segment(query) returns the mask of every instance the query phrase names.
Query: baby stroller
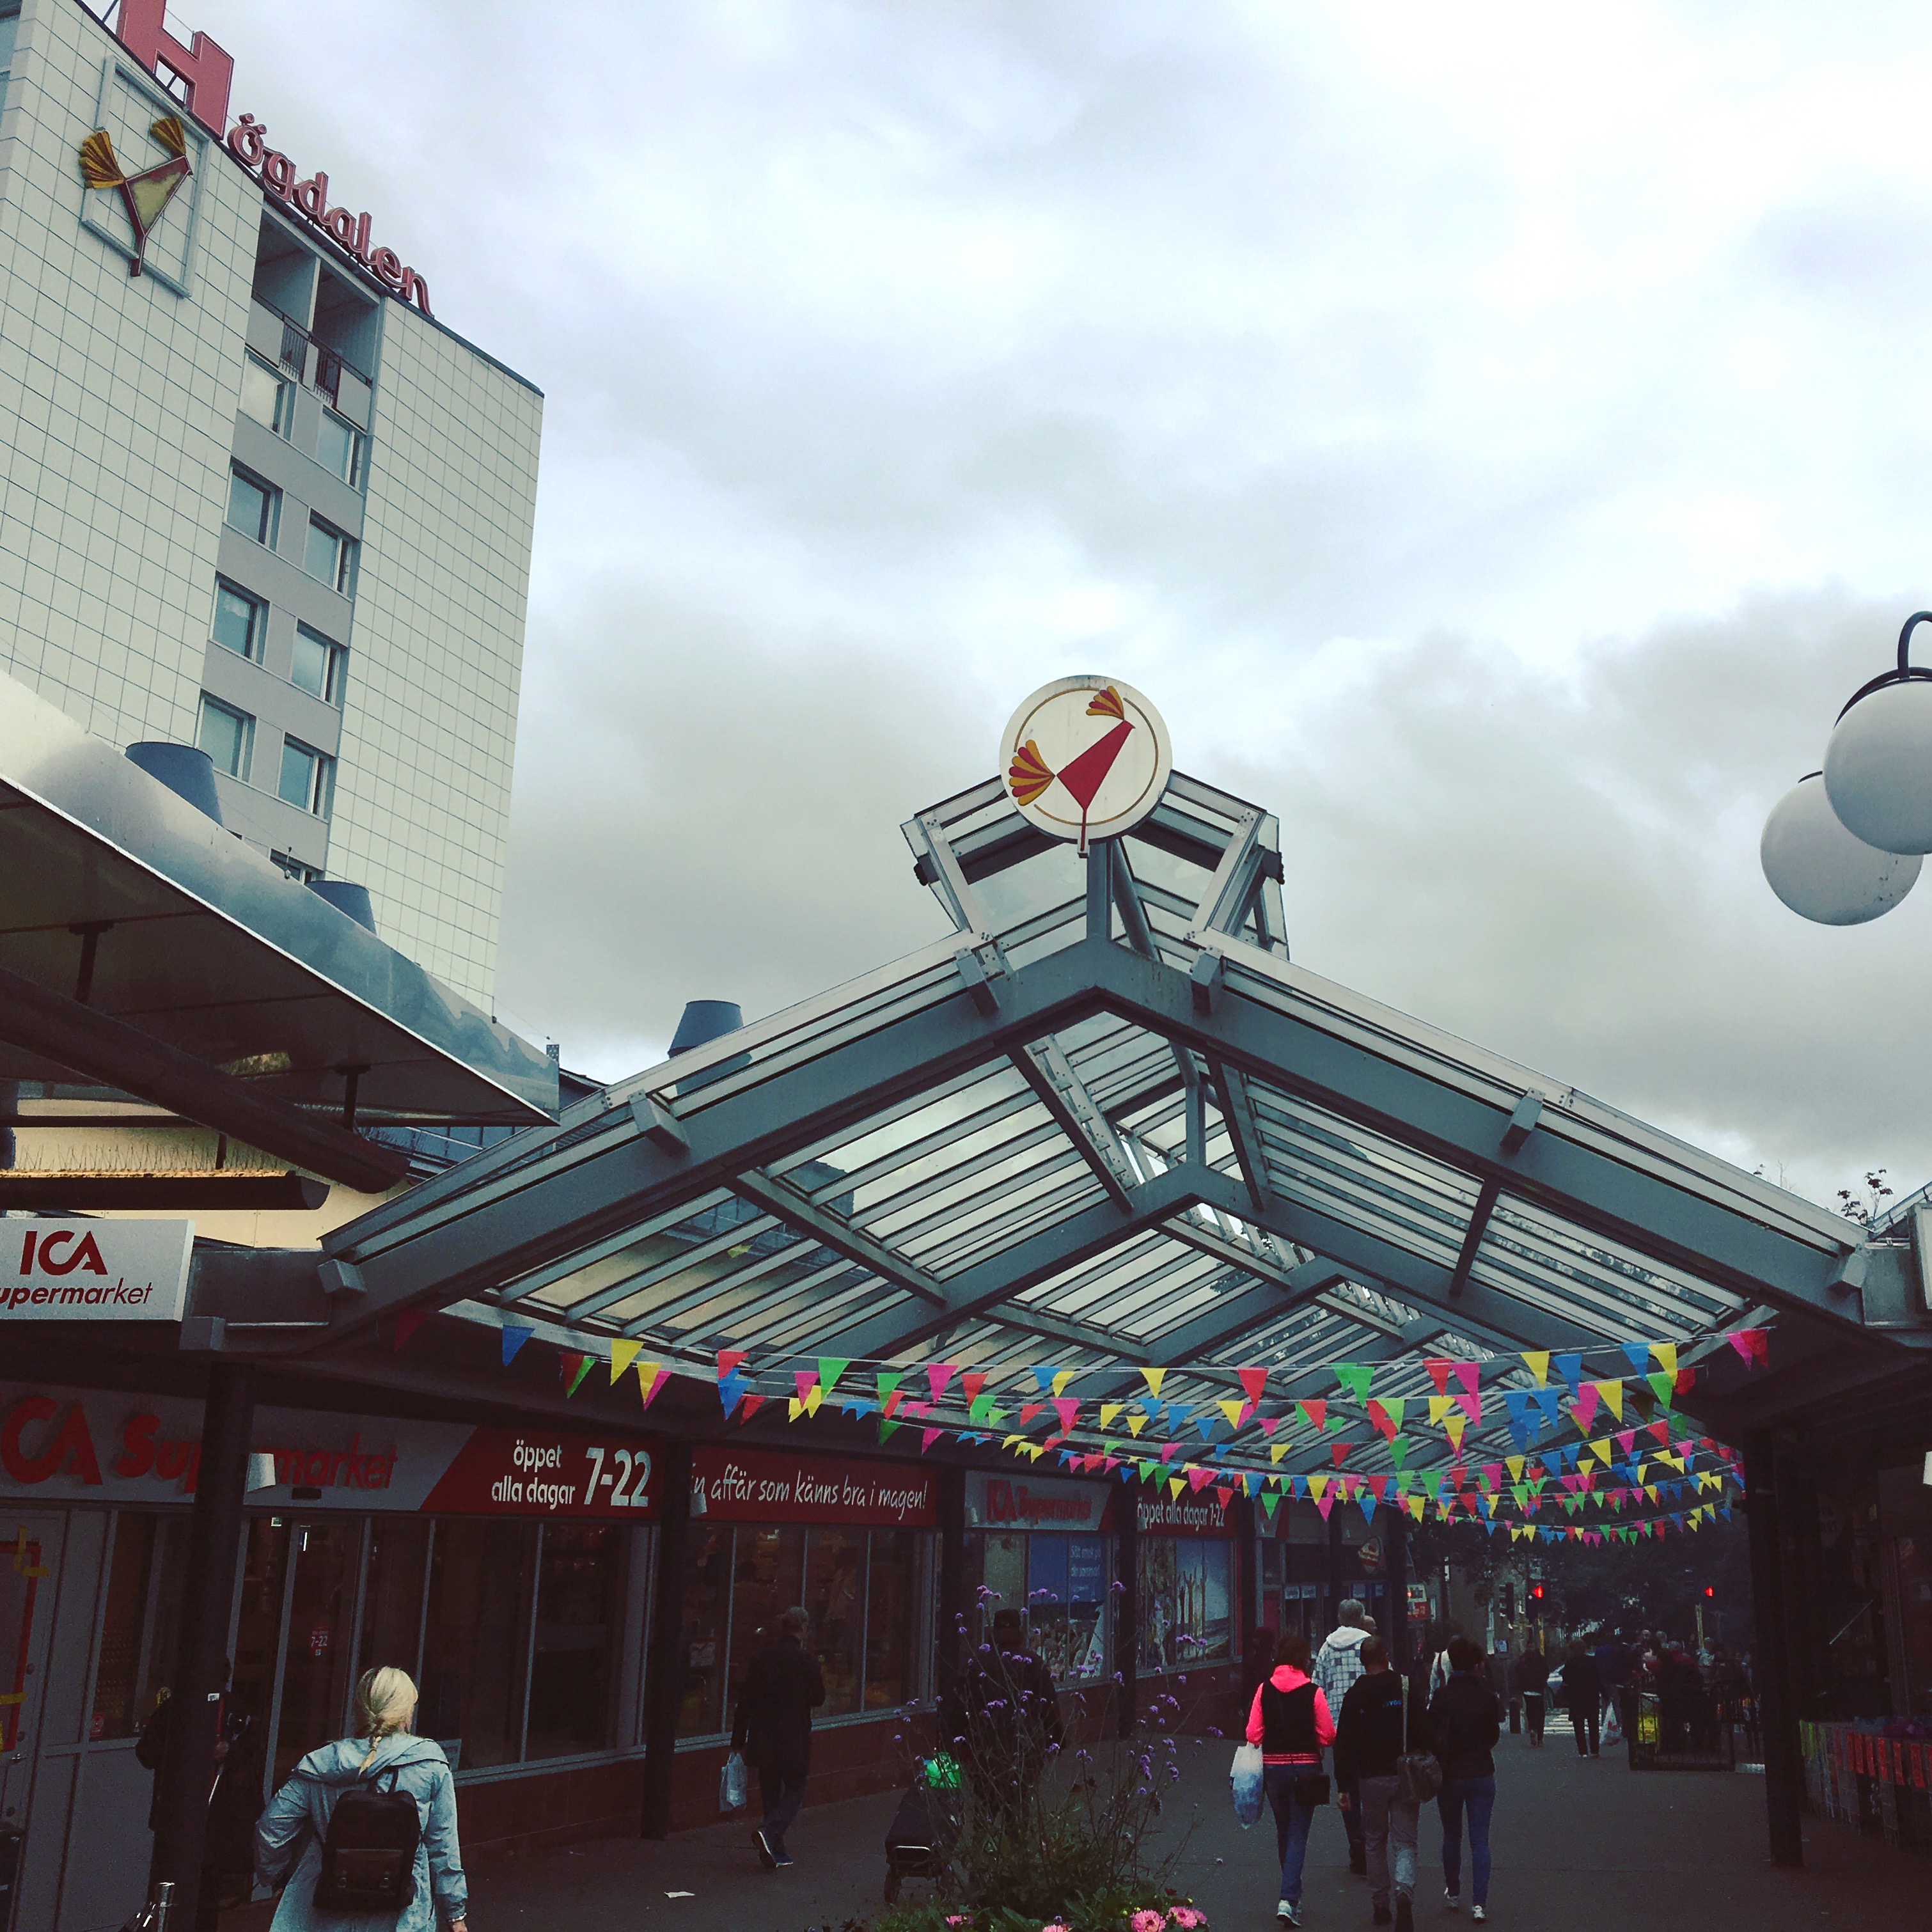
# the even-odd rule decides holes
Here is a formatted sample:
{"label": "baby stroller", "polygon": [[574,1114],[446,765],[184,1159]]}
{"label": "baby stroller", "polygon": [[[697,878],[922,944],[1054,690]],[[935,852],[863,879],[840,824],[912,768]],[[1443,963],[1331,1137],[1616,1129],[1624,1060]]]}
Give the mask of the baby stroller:
{"label": "baby stroller", "polygon": [[884,1903],[895,1904],[906,1878],[940,1879],[946,1874],[960,1828],[958,1802],[959,1772],[956,1761],[944,1754],[922,1763],[919,1780],[903,1795],[887,1831],[885,1844],[887,1869],[884,1891]]}

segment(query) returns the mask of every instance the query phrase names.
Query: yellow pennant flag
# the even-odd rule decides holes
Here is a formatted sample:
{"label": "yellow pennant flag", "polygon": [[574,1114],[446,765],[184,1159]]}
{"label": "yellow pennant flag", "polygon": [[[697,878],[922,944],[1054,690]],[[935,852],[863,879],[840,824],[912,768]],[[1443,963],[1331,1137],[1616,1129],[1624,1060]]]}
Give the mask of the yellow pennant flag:
{"label": "yellow pennant flag", "polygon": [[1654,1343],[1650,1344],[1651,1353],[1660,1370],[1674,1377],[1678,1372],[1678,1346],[1674,1343]]}
{"label": "yellow pennant flag", "polygon": [[1288,1450],[1289,1445],[1285,1442],[1273,1444],[1270,1450],[1271,1463],[1278,1465]]}
{"label": "yellow pennant flag", "polygon": [[801,1400],[795,1396],[788,1399],[788,1419],[795,1422],[804,1412],[804,1404]]}
{"label": "yellow pennant flag", "polygon": [[1160,1396],[1163,1381],[1167,1370],[1163,1367],[1143,1367],[1139,1371],[1146,1382],[1150,1395],[1157,1400]]}
{"label": "yellow pennant flag", "polygon": [[1245,1405],[1243,1401],[1234,1400],[1224,1400],[1218,1402],[1216,1406],[1226,1417],[1232,1430],[1238,1430],[1241,1425]]}
{"label": "yellow pennant flag", "polygon": [[1430,1426],[1440,1426],[1446,1415],[1456,1406],[1455,1398],[1445,1395],[1432,1395],[1428,1399]]}
{"label": "yellow pennant flag", "polygon": [[1327,1474],[1310,1474],[1307,1479],[1310,1493],[1312,1498],[1318,1504],[1324,1495],[1330,1479]]}
{"label": "yellow pennant flag", "polygon": [[1127,1418],[1127,1424],[1131,1434],[1137,1438],[1141,1434],[1149,1418],[1146,1412],[1137,1411]]}
{"label": "yellow pennant flag", "polygon": [[1467,1416],[1460,1412],[1446,1417],[1442,1425],[1453,1446],[1459,1450],[1468,1424]]}
{"label": "yellow pennant flag", "polygon": [[614,1340],[610,1344],[610,1378],[612,1384],[616,1382],[640,1352],[643,1343],[635,1340]]}
{"label": "yellow pennant flag", "polygon": [[805,1399],[806,1412],[808,1415],[815,1417],[824,1400],[824,1391],[822,1384],[814,1383],[808,1390]]}
{"label": "yellow pennant flag", "polygon": [[1658,1486],[1652,1485],[1646,1486],[1646,1491],[1649,1500],[1654,1506],[1659,1502],[1659,1490]]}
{"label": "yellow pennant flag", "polygon": [[1063,1370],[1056,1372],[1052,1379],[1052,1394],[1057,1398],[1064,1395],[1066,1388],[1078,1372],[1075,1370]]}
{"label": "yellow pennant flag", "polygon": [[1186,1486],[1184,1479],[1179,1478],[1170,1478],[1168,1484],[1172,1498],[1178,1498]]}
{"label": "yellow pennant flag", "polygon": [[1550,1357],[1550,1352],[1523,1352],[1522,1358],[1530,1370],[1538,1388],[1547,1386],[1547,1374]]}
{"label": "yellow pennant flag", "polygon": [[1044,1444],[1028,1444],[1024,1453],[1027,1454],[1030,1462],[1036,1463],[1045,1452]]}
{"label": "yellow pennant flag", "polygon": [[1004,1438],[1001,1445],[1003,1449],[1012,1448],[1015,1444],[1022,1442],[1025,1438],[1019,1434],[1011,1434]]}
{"label": "yellow pennant flag", "polygon": [[645,1406],[648,1406],[660,1378],[664,1372],[661,1364],[652,1362],[638,1364],[638,1372],[640,1393]]}
{"label": "yellow pennant flag", "polygon": [[1513,1481],[1521,1481],[1526,1459],[1522,1455],[1518,1454],[1506,1457],[1506,1466]]}
{"label": "yellow pennant flag", "polygon": [[1103,1432],[1111,1427],[1114,1419],[1120,1412],[1124,1405],[1119,1402],[1107,1403],[1103,1402],[1100,1406],[1099,1414],[1100,1426]]}
{"label": "yellow pennant flag", "polygon": [[1412,1518],[1418,1522],[1423,1520],[1426,1506],[1426,1499],[1420,1493],[1412,1495],[1402,1499]]}
{"label": "yellow pennant flag", "polygon": [[1603,1403],[1618,1421],[1622,1418],[1624,1387],[1621,1379],[1598,1380],[1594,1386]]}
{"label": "yellow pennant flag", "polygon": [[1590,1450],[1606,1467],[1612,1460],[1612,1444],[1608,1438],[1592,1442],[1588,1445]]}

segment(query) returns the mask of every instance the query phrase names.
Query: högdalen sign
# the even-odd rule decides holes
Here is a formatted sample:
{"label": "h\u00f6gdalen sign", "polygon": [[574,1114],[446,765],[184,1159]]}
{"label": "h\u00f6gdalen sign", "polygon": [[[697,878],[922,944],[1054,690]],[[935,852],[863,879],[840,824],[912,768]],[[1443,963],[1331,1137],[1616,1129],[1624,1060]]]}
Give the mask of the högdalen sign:
{"label": "h\u00f6gdalen sign", "polygon": [[1090,841],[1118,837],[1152,812],[1165,790],[1172,766],[1172,748],[1163,721],[1142,694],[1119,680],[1088,675],[1057,680],[1034,693],[1014,713],[1001,739],[1001,766],[1008,794],[1027,821],[1052,837],[1077,841],[1083,854]]}

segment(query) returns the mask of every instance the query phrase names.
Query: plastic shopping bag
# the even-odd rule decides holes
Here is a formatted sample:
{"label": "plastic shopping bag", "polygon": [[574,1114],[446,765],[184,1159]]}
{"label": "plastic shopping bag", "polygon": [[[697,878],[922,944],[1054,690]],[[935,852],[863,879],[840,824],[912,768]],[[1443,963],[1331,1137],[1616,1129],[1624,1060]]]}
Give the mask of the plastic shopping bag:
{"label": "plastic shopping bag", "polygon": [[1623,1744],[1624,1736],[1616,1702],[1613,1700],[1610,1702],[1601,1731],[1600,1743],[1603,1747],[1609,1748]]}
{"label": "plastic shopping bag", "polygon": [[721,1770],[718,1796],[721,1811],[730,1812],[742,1809],[747,1803],[747,1770],[742,1755],[734,1750],[728,1755]]}
{"label": "plastic shopping bag", "polygon": [[1231,1771],[1232,1797],[1238,1822],[1245,1830],[1257,1823],[1262,1810],[1264,1784],[1263,1755],[1260,1747],[1245,1743],[1236,1750]]}

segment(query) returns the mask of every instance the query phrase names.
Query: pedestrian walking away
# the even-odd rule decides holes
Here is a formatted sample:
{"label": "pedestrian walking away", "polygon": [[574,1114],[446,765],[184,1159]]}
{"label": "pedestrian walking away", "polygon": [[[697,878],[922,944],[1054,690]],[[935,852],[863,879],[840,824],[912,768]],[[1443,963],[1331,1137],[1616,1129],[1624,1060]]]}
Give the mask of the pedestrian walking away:
{"label": "pedestrian walking away", "polygon": [[[1264,1786],[1276,1819],[1280,1875],[1276,1918],[1292,1928],[1301,1925],[1302,1878],[1307,1837],[1314,1810],[1328,1800],[1328,1779],[1321,1774],[1324,1750],[1335,1738],[1336,1728],[1324,1690],[1308,1676],[1310,1657],[1306,1640],[1291,1630],[1276,1640],[1274,1670],[1256,1692],[1246,1727],[1246,1739],[1262,1750]],[[1360,1676],[1358,1646],[1349,1646]]]}
{"label": "pedestrian walking away", "polygon": [[1547,1682],[1550,1669],[1550,1661],[1533,1637],[1514,1666],[1522,1702],[1526,1732],[1531,1748],[1540,1748],[1544,1742]]}
{"label": "pedestrian walking away", "polygon": [[938,1713],[940,1742],[960,1762],[980,1807],[1003,1812],[1018,1826],[1049,1761],[1064,1742],[1063,1724],[1051,1668],[1027,1646],[1024,1618],[1016,1606],[998,1610],[992,1619],[992,1641],[970,1658],[951,1692],[941,1699]]}
{"label": "pedestrian walking away", "polygon": [[[364,1672],[356,1692],[356,1735],[308,1754],[264,1811],[256,1834],[256,1877],[280,1893],[269,1932],[434,1932],[440,1922],[452,1932],[466,1932],[466,1881],[461,1863],[452,1770],[440,1744],[411,1735],[417,1702],[416,1685],[401,1669],[386,1666]],[[400,1907],[363,1903],[361,1893],[372,1883],[402,1900]],[[373,1817],[376,1831],[353,1829]]]}
{"label": "pedestrian walking away", "polygon": [[1400,1675],[1388,1668],[1386,1648],[1378,1636],[1372,1636],[1359,1647],[1364,1673],[1347,1692],[1337,1718],[1334,1762],[1341,1806],[1360,1810],[1371,1893],[1372,1920],[1378,1926],[1394,1923],[1398,1932],[1412,1932],[1420,1805],[1400,1798],[1396,1762],[1404,1750],[1404,1723],[1407,1685]]}
{"label": "pedestrian walking away", "polygon": [[[247,1903],[253,1870],[255,1827],[262,1811],[263,1774],[259,1726],[227,1688],[232,1666],[224,1658],[216,1730],[214,1781],[211,1789],[194,1932],[214,1932],[223,1905]],[[160,1774],[176,1711],[170,1692],[164,1689],[134,1746],[136,1761],[156,1774],[148,1823],[152,1832],[158,1827],[162,1791]]]}
{"label": "pedestrian walking away", "polygon": [[[1351,1598],[1342,1600],[1337,1610],[1338,1625],[1324,1641],[1310,1672],[1331,1712],[1338,1712],[1348,1690],[1363,1673],[1360,1648],[1370,1635],[1364,1606],[1359,1600]],[[1368,1868],[1358,1804],[1352,1804],[1341,1810],[1348,1845],[1350,1871],[1358,1876],[1366,1875]]]}
{"label": "pedestrian walking away", "polygon": [[1603,1682],[1599,1665],[1580,1640],[1574,1643],[1564,1663],[1562,1691],[1570,1717],[1579,1754],[1594,1758],[1600,1755],[1600,1724]]}
{"label": "pedestrian walking away", "polygon": [[760,1862],[768,1870],[793,1864],[784,1836],[802,1806],[809,1774],[812,1710],[825,1701],[826,1690],[818,1662],[802,1644],[809,1621],[803,1607],[793,1605],[781,1613],[776,1640],[753,1660],[738,1696],[730,1744],[758,1771],[764,1817],[752,1835]]}
{"label": "pedestrian walking away", "polygon": [[1472,1882],[1472,1918],[1485,1921],[1491,1867],[1490,1825],[1496,1794],[1493,1749],[1501,1731],[1501,1714],[1496,1694],[1484,1677],[1485,1660],[1480,1646],[1459,1636],[1448,1647],[1450,1676],[1430,1702],[1428,1728],[1435,1752],[1442,1766],[1444,1780],[1437,1802],[1442,1827],[1445,1906],[1452,1911],[1460,1909],[1462,1832],[1466,1818]]}

